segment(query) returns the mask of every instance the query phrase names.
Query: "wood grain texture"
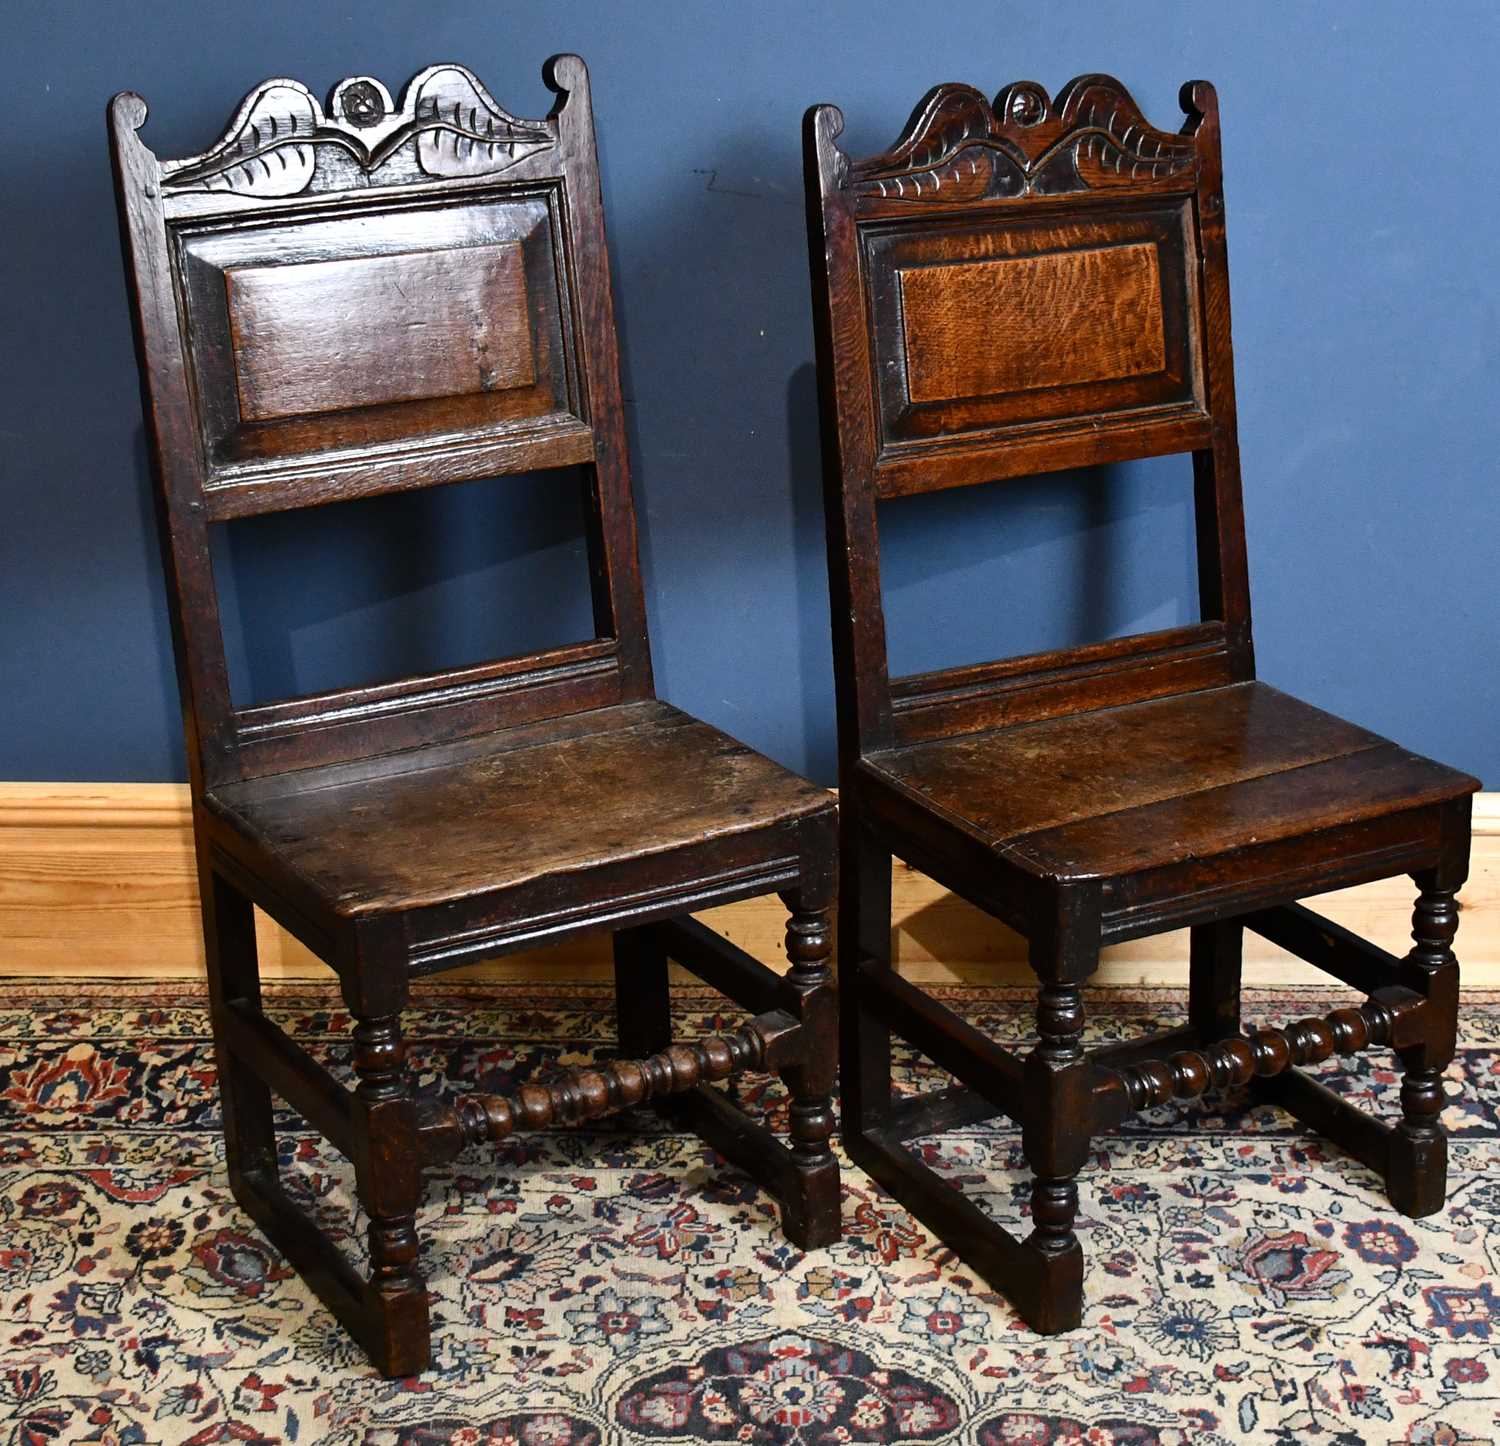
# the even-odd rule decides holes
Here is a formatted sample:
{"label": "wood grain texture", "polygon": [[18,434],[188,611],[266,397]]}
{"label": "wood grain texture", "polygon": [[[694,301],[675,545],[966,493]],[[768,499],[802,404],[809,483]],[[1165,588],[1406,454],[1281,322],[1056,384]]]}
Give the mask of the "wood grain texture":
{"label": "wood grain texture", "polygon": [[1155,246],[1137,243],[1023,257],[904,269],[899,274],[909,400],[918,403],[1112,380],[1157,372],[1165,364],[1160,273]]}
{"label": "wood grain texture", "polygon": [[892,729],[896,742],[906,744],[1065,716],[1084,702],[1114,697],[1140,701],[1229,684],[1237,677],[1231,642],[1223,622],[1210,621],[1090,644],[890,679]]}
{"label": "wood grain texture", "polygon": [[[203,961],[188,791],[184,784],[0,784],[0,973],[9,976],[175,978],[202,977]],[[903,976],[930,983],[1025,983],[1031,980],[1022,936],[899,860],[892,876],[892,945]],[[1500,988],[1500,793],[1476,797],[1471,877],[1459,896],[1463,914],[1462,963],[1466,985]],[[1318,911],[1397,953],[1405,947],[1412,893],[1406,880],[1384,880],[1319,896]],[[463,968],[447,977],[608,981],[611,974],[609,939],[602,935]],[[1142,988],[1187,983],[1188,932],[1177,931],[1106,947],[1097,979]],[[772,895],[704,910],[704,922],[770,968],[784,970],[785,908]],[[256,916],[262,970],[269,979],[329,978],[329,968],[263,914]],[[1255,982],[1325,983],[1316,971],[1265,940],[1250,934],[1245,941],[1246,968]],[[685,982],[693,976],[674,967],[673,977]]]}
{"label": "wood grain texture", "polygon": [[[384,404],[510,389],[535,381],[523,254],[518,241],[462,249],[262,266],[231,267],[224,272],[240,413],[249,422]],[[373,367],[349,364],[363,358],[379,359]]]}
{"label": "wood grain texture", "polygon": [[998,216],[931,217],[919,213],[860,232],[861,285],[866,297],[879,427],[874,467],[880,495],[960,485],[1057,467],[1080,446],[1106,451],[1108,461],[1172,450],[1181,428],[1206,423],[1198,309],[1199,278],[1191,260],[1197,245],[1194,217],[1184,197],[1163,196],[1156,204],[1110,205],[1093,198],[1033,215],[1021,208]]}
{"label": "wood grain texture", "polygon": [[[920,792],[936,806],[966,818],[991,844],[1159,803],[1191,791],[1220,787],[1381,746],[1382,738],[1264,684],[1251,682],[1070,714],[1039,722],[972,732],[881,752],[870,757],[868,767]],[[1193,759],[1191,780],[1184,777],[1187,758]]]}
{"label": "wood grain texture", "polygon": [[184,339],[201,447],[204,498],[214,518],[252,513],[591,458],[594,444],[579,366],[580,339],[569,302],[570,282],[558,259],[555,220],[565,201],[557,185],[536,181],[524,188],[493,190],[439,207],[382,206],[377,192],[353,212],[246,225],[238,215],[200,218],[178,239],[177,286],[189,322]]}
{"label": "wood grain texture", "polygon": [[1118,877],[1456,798],[1473,785],[1466,776],[1256,681],[1086,711],[1019,726],[972,732],[870,755],[859,766],[860,781],[870,789],[893,788],[1022,868],[1049,878]]}
{"label": "wood grain texture", "polygon": [[343,914],[368,914],[417,909],[553,877],[583,888],[588,873],[611,863],[705,846],[721,836],[788,824],[829,808],[826,793],[720,732],[659,701],[589,711],[561,736],[552,725],[501,731],[442,749],[420,749],[373,762],[330,766],[221,786],[208,795],[208,807],[271,852]]}

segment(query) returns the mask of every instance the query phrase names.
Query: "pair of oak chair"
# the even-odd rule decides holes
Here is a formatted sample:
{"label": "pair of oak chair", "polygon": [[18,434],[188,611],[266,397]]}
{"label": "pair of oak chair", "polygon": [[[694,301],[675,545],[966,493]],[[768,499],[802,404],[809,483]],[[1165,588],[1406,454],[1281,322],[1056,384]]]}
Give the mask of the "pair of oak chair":
{"label": "pair of oak chair", "polygon": [[[856,163],[838,149],[839,111],[811,110],[805,140],[840,740],[839,809],[828,794],[655,697],[640,577],[588,76],[578,57],[557,56],[544,71],[557,102],[543,120],[510,116],[462,66],[424,70],[397,100],[369,77],[339,83],[325,105],[288,79],[260,85],[208,152],[163,162],[137,136],[147,107],[128,92],[111,103],[111,134],[190,756],[197,853],[230,1178],[238,1200],[388,1375],[426,1366],[430,1331],[416,1225],[424,1169],[476,1144],[658,1100],[780,1197],[787,1236],[809,1250],[840,1235],[832,1092],[841,1061],[844,1143],[853,1158],[1048,1333],[1079,1324],[1083,1282],[1075,1181],[1093,1137],[1134,1109],[1248,1083],[1382,1173],[1397,1210],[1431,1214],[1445,1197],[1442,1072],[1454,1052],[1458,973],[1452,951],[1475,782],[1255,681],[1241,509],[1216,101],[1208,84],[1186,86],[1181,134],[1152,129],[1118,81],[1087,75],[1053,98],[1027,82],[987,99],[963,85],[930,91],[891,151]],[[210,552],[211,529],[235,518],[498,474],[566,467],[585,472],[595,638],[535,655],[244,707],[232,701]],[[876,503],[891,496],[1174,452],[1193,454],[1202,620],[1196,625],[1039,655],[892,679],[885,664]],[[601,929],[613,933],[621,1057],[496,1095],[418,1096],[404,1067],[401,1018],[413,981],[453,966]],[[889,948],[891,856],[905,859],[1025,935],[1039,983],[1036,1046],[1023,1058],[1001,1048],[895,972]],[[1103,944],[1181,926],[1192,929],[1189,1020],[1163,1036],[1085,1051],[1082,992]],[[333,967],[354,1022],[352,1091],[307,1056],[261,1009],[251,905],[258,905]],[[1034,1179],[1029,1237],[1016,1239],[902,1148],[912,1138],[1002,1114],[1018,1121]],[[365,1276],[289,1200],[278,1177],[273,1092],[349,1156],[370,1228]],[[1243,929],[1260,932],[1369,996],[1359,1007],[1246,1035],[1238,1014]],[[1403,872],[1416,878],[1415,948],[1397,959],[1291,901],[1320,891]],[[1377,1044],[1395,1049],[1405,1072],[1399,1123],[1374,1121],[1295,1067]],[[789,973],[772,971],[693,919],[694,910],[773,891],[787,903]],[[669,959],[732,996],[754,1016],[734,1034],[674,1043],[669,1018]],[[745,1069],[780,1073],[792,1097],[786,1147],[713,1085]],[[893,1031],[956,1077],[952,1089],[898,1099],[890,1082]],[[838,1002],[830,969],[837,856],[841,875]]]}

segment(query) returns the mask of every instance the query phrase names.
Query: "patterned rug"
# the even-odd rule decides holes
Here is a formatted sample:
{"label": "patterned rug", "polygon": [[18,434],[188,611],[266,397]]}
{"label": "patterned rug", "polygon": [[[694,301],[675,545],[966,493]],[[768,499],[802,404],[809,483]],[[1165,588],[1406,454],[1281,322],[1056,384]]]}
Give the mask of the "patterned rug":
{"label": "patterned rug", "polygon": [[[185,985],[9,983],[0,999],[0,1442],[328,1442],[383,1446],[574,1446],[601,1442],[940,1443],[1492,1442],[1500,1437],[1499,1179],[1500,993],[1466,1001],[1463,1050],[1449,1077],[1454,1182],[1443,1214],[1418,1223],[1393,1217],[1370,1173],[1267,1109],[1235,1100],[1152,1113],[1098,1143],[1081,1185],[1088,1307],[1081,1331],[1043,1340],[861,1173],[847,1173],[841,1243],[807,1256],[786,1245],[756,1184],[647,1116],[579,1132],[521,1136],[428,1177],[423,1266],[435,1298],[435,1368],[419,1381],[382,1382],[232,1202],[223,1173],[214,1072],[201,991]],[[408,1020],[423,1089],[453,1081],[500,1089],[613,1044],[609,995],[593,987],[433,985]],[[1027,1188],[1015,1130],[983,1125],[922,1143],[926,1159],[1009,1224],[1023,1220]],[[290,1116],[282,1135],[284,1167],[302,1203],[360,1254],[346,1163]],[[282,1025],[341,1068],[348,1022],[332,992],[308,984],[271,992]],[[1181,1018],[1179,993],[1092,991],[1095,1037],[1121,1037]],[[1009,989],[947,988],[946,1001],[998,1038],[1024,1038],[1027,998]],[[1329,1072],[1348,1096],[1394,1113],[1397,1083],[1389,1054]],[[1254,993],[1246,1017],[1282,1023],[1332,999],[1288,990]],[[681,992],[681,1029],[700,1032],[742,1019],[709,990]],[[780,1123],[781,1089],[754,1081],[740,1099]],[[903,1059],[904,1085],[941,1084],[932,1070]],[[581,1053],[559,1056],[557,1040],[583,1041]]]}

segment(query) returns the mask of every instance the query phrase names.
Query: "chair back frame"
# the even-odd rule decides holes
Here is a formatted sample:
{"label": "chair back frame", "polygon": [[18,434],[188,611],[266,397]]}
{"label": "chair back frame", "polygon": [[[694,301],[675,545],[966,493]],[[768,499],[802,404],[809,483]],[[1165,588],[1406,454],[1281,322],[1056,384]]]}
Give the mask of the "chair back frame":
{"label": "chair back frame", "polygon": [[[653,697],[589,84],[583,61],[566,54],[549,61],[543,76],[558,98],[544,120],[520,120],[502,108],[467,69],[447,63],[423,70],[395,102],[379,80],[353,76],[334,87],[325,108],[297,81],[269,80],[247,96],[219,141],[197,157],[163,162],[139,138],[146,102],[129,92],[111,102],[109,122],[194,795],[226,782],[458,739],[508,725]],[[210,526],[243,516],[505,474],[578,466],[588,475],[587,527],[595,638],[540,653],[237,708],[232,701],[210,547]]]}
{"label": "chair back frame", "polygon": [[[1054,100],[1032,81],[1008,85],[992,103],[970,87],[947,83],[928,92],[889,151],[855,162],[837,147],[844,117],[830,104],[810,109],[803,129],[818,361],[841,767],[846,782],[857,758],[896,746],[1253,678],[1254,672],[1234,393],[1218,114],[1214,88],[1199,80],[1181,89],[1186,121],[1179,135],[1154,130],[1120,82],[1102,74],[1073,79]],[[1024,475],[1186,451],[1192,452],[1201,622],[1164,631],[905,677],[889,677],[881,592],[877,503],[885,498]]]}

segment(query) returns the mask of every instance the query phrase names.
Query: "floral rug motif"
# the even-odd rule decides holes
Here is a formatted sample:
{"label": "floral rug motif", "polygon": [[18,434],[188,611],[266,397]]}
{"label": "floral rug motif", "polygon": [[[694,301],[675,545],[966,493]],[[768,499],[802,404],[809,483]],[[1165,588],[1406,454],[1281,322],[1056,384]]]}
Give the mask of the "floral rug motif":
{"label": "floral rug motif", "polygon": [[[190,984],[0,982],[0,1444],[324,1442],[363,1446],[602,1446],[606,1443],[927,1443],[1223,1446],[1234,1442],[1472,1445],[1500,1440],[1500,992],[1465,999],[1462,1049],[1448,1075],[1451,1170],[1448,1207],[1428,1221],[1395,1217],[1373,1175],[1272,1109],[1234,1097],[1148,1113],[1099,1141],[1080,1183],[1087,1272],[1084,1328],[1044,1340],[861,1172],[847,1169],[841,1242],[805,1256],[781,1238],[773,1204],[751,1181],[645,1112],[585,1130],[520,1136],[431,1172],[420,1227],[434,1308],[434,1369],[417,1381],[383,1382],[237,1207],[226,1184],[204,994]],[[419,1087],[513,1088],[537,1071],[613,1049],[612,1007],[603,987],[425,984],[407,1022]],[[913,1143],[928,1162],[1003,1222],[1024,1231],[1028,1186],[1016,1130],[996,1122]],[[279,1135],[288,1190],[358,1259],[363,1251],[347,1162],[288,1112]],[[349,1021],[333,991],[309,984],[269,989],[271,1012],[337,1070],[346,1070]],[[1185,1000],[1174,990],[1089,991],[1094,1039],[1127,1037],[1180,1020]],[[1028,992],[950,986],[944,1000],[998,1039],[1027,1038]],[[1394,1117],[1399,1081],[1388,1053],[1325,1066],[1329,1081],[1351,1098]],[[1269,1024],[1324,1010],[1337,995],[1250,990],[1246,1018]],[[678,991],[679,1027],[687,1035],[736,1025],[743,1014],[702,988]],[[781,1087],[749,1080],[739,1100],[784,1128]],[[900,1056],[903,1089],[945,1083],[930,1065]]]}

